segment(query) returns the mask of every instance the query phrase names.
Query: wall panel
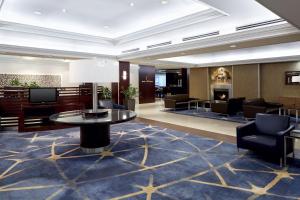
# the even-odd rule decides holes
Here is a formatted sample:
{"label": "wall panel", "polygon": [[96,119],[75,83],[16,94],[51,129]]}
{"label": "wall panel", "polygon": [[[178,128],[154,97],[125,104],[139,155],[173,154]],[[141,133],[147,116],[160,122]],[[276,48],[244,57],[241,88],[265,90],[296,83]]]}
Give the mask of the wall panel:
{"label": "wall panel", "polygon": [[278,101],[278,97],[282,96],[289,97],[300,97],[300,86],[294,85],[286,85],[285,82],[285,72],[288,71],[300,71],[300,62],[282,62],[284,63],[279,63],[261,64],[261,89],[262,97],[269,101]]}
{"label": "wall panel", "polygon": [[189,83],[189,89],[190,97],[195,98],[204,99],[208,99],[208,87],[209,89],[208,82],[208,71],[207,73],[208,68],[192,68],[191,70],[190,68]]}
{"label": "wall panel", "polygon": [[250,65],[242,65],[234,66],[233,69],[233,96],[236,97],[246,97],[246,99],[258,98],[259,88],[258,90],[259,85],[258,80],[259,82],[258,70],[259,72],[258,64],[252,64]]}

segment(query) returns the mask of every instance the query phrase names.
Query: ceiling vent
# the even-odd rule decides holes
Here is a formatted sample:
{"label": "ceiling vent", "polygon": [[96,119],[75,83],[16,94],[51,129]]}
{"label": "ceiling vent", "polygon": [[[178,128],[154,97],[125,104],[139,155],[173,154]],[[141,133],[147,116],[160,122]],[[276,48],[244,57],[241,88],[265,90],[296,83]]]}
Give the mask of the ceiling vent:
{"label": "ceiling vent", "polygon": [[279,19],[271,20],[258,23],[251,24],[242,26],[236,27],[236,31],[248,30],[249,29],[260,27],[266,26],[268,25],[280,23],[285,21],[284,19],[280,18]]}
{"label": "ceiling vent", "polygon": [[188,41],[200,39],[208,37],[219,35],[220,33],[219,31],[215,31],[215,32],[208,33],[194,36],[188,37],[183,38],[182,41]]}
{"label": "ceiling vent", "polygon": [[133,48],[135,49],[125,50],[121,52],[123,53],[130,53],[135,52],[140,50],[140,48]]}
{"label": "ceiling vent", "polygon": [[149,49],[153,48],[160,47],[172,44],[172,42],[170,41],[161,43],[157,44],[149,45],[146,47]]}

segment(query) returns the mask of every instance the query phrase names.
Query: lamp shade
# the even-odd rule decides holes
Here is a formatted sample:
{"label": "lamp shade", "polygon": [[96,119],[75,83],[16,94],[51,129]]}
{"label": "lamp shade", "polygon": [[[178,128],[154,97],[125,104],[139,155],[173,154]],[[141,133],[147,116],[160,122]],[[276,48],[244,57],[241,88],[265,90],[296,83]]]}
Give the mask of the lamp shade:
{"label": "lamp shade", "polygon": [[87,82],[94,83],[120,82],[119,81],[119,71],[118,64],[117,60],[111,59],[102,59],[99,58],[95,59],[88,59],[78,60],[70,62],[69,68],[69,72],[70,82],[77,83]]}

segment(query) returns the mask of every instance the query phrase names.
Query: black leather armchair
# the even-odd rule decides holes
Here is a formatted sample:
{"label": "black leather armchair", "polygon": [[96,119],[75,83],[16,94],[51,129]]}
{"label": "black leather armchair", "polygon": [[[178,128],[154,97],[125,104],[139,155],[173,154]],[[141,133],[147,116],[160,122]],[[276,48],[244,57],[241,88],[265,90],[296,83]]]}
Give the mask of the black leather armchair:
{"label": "black leather armchair", "polygon": [[[283,116],[268,114],[256,114],[256,120],[248,124],[237,127],[237,148],[249,149],[258,152],[262,153],[279,158],[280,158],[280,162],[281,166],[284,156],[284,136],[290,135],[290,133],[295,127],[292,125],[290,125],[290,118],[287,116]],[[292,139],[287,139],[286,144],[286,155],[290,154],[290,153],[294,152],[293,143]]]}
{"label": "black leather armchair", "polygon": [[237,114],[237,113],[242,111],[243,103],[245,99],[244,97],[239,97],[241,98],[232,98],[227,101],[225,101],[215,102],[211,104],[211,111],[217,113],[228,115],[233,115]]}
{"label": "black leather armchair", "polygon": [[246,118],[252,119],[255,118],[256,114],[259,113],[276,114],[279,112],[279,108],[283,106],[282,104],[271,102],[267,102],[262,98],[256,98],[258,99],[253,99],[245,101],[243,107],[243,111],[245,119]]}

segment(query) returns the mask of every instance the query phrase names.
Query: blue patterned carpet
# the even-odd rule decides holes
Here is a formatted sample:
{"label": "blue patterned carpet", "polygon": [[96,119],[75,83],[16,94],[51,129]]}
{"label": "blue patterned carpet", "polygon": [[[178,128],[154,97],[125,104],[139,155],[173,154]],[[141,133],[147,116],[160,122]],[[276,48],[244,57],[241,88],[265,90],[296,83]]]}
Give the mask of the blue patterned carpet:
{"label": "blue patterned carpet", "polygon": [[0,200],[13,199],[31,200],[48,199],[98,199],[102,200],[109,199],[119,199],[138,200],[142,199],[153,200],[214,199],[218,200],[223,199],[300,199],[300,165],[296,162],[287,169],[281,170],[277,164],[267,162],[259,159],[245,151],[237,153],[235,145],[171,130],[134,123],[127,123],[119,125],[113,125],[112,130],[112,144],[107,150],[100,154],[94,155],[84,155],[79,148],[79,129],[75,128],[55,131],[30,133],[0,132]]}

